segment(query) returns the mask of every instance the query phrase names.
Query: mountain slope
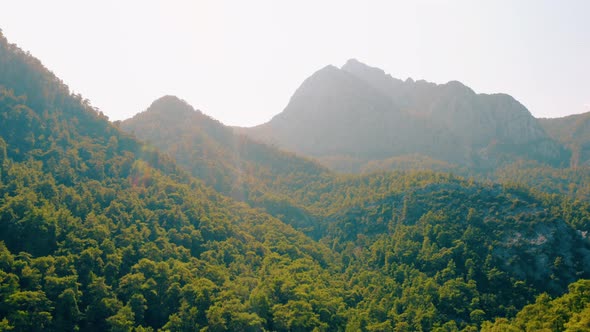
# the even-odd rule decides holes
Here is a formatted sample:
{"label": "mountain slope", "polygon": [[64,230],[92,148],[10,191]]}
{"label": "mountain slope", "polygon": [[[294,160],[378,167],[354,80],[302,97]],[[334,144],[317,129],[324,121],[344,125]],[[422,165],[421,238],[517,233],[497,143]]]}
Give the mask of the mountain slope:
{"label": "mountain slope", "polygon": [[572,151],[572,158],[571,163],[572,167],[588,166],[590,159],[590,113],[572,115],[561,118],[556,118],[538,119],[548,134],[556,140],[569,147]]}
{"label": "mountain slope", "polygon": [[[235,135],[232,129],[207,116],[176,97],[170,96],[165,96],[153,102],[151,106],[144,112],[124,121],[120,125],[122,129],[133,134],[157,147],[173,153],[178,161],[184,164],[190,161],[194,164],[199,164],[206,169],[196,171],[195,175],[207,179],[213,179],[212,172],[233,173],[229,179],[224,179],[219,183],[212,183],[212,186],[222,192],[230,193],[231,185],[238,185],[254,174],[269,184],[273,178],[297,172],[301,176],[318,177],[329,172],[314,162],[253,141],[243,136]],[[208,166],[206,162],[215,162],[215,166]]]}
{"label": "mountain slope", "polygon": [[307,182],[313,182],[330,175],[328,170],[314,162],[254,141],[246,137],[234,134],[232,129],[209,117],[176,97],[166,96],[153,102],[147,110],[119,124],[122,129],[133,134],[174,157],[178,163],[221,193],[263,209],[276,216],[280,215],[281,219],[313,235],[317,225],[314,217],[304,206],[290,203],[286,192],[302,186]]}
{"label": "mountain slope", "polygon": [[[250,173],[251,186],[263,190],[273,190],[268,195],[282,197],[283,204],[275,207],[272,213],[283,219],[291,213],[289,207],[299,206],[312,215],[313,235],[342,255],[352,286],[351,291],[360,297],[353,307],[359,311],[386,310],[380,317],[366,320],[378,330],[409,323],[414,329],[430,330],[435,326],[454,320],[465,326],[478,323],[470,314],[484,318],[510,316],[542,290],[560,295],[569,283],[589,275],[590,263],[586,258],[590,252],[590,245],[584,233],[590,226],[584,216],[588,213],[588,206],[578,203],[573,204],[558,197],[531,193],[527,188],[474,183],[449,175],[425,172],[374,173],[362,176],[342,175],[324,171],[320,177],[294,173],[276,173],[276,178],[270,182],[255,172]],[[159,117],[168,114],[165,110],[151,108],[128,122],[139,133],[150,140],[162,138],[166,132],[171,136],[153,143],[183,160],[183,166],[190,170],[198,169],[199,164],[223,164],[222,154],[198,153],[202,158],[183,159],[183,155],[225,145],[208,134],[210,125],[221,131],[219,122],[202,120],[203,114],[190,110],[169,129]],[[444,293],[455,287],[463,290],[455,305],[448,306]],[[430,316],[417,318],[411,314],[426,307],[432,308]],[[359,316],[353,316],[347,325],[354,330],[360,328]],[[426,299],[416,308],[414,296]],[[264,168],[264,160],[253,160],[258,168]],[[396,306],[410,309],[386,312]],[[179,155],[177,146],[187,147]],[[409,283],[404,275],[411,275],[413,282]],[[293,222],[294,226],[303,229],[303,225]],[[270,147],[268,153],[280,153]],[[292,159],[295,164],[303,162]],[[369,278],[366,271],[372,271]]]}
{"label": "mountain slope", "polygon": [[559,298],[551,299],[547,294],[543,294],[536,298],[536,302],[523,308],[513,320],[499,319],[493,323],[489,322],[484,323],[482,331],[486,332],[499,331],[539,331],[543,330],[552,331],[566,331],[570,332],[579,331],[586,331],[590,329],[590,281],[584,280],[570,285],[568,293]]}
{"label": "mountain slope", "polygon": [[[0,245],[0,328],[15,331],[194,330],[310,330],[314,328],[337,330],[345,323],[342,279],[331,271],[338,259],[326,248],[268,215],[219,194],[179,169],[173,161],[121,132],[79,96],[71,95],[66,87],[37,60],[9,43],[0,35]],[[303,300],[314,302],[314,307],[300,305]],[[306,317],[305,321],[289,319],[293,315]]]}
{"label": "mountain slope", "polygon": [[590,169],[589,165],[590,155],[590,140],[588,127],[590,123],[589,113],[586,113],[559,118],[539,119],[539,123],[543,126],[548,135],[568,148],[571,152],[569,168],[551,167],[543,163],[531,161],[520,161],[497,168],[491,177],[497,181],[506,182],[518,182],[547,193],[563,194],[586,202],[590,196]]}
{"label": "mountain slope", "polygon": [[498,94],[494,95],[476,94],[458,81],[440,85],[423,81],[399,80],[385,74],[382,70],[367,66],[355,60],[349,60],[341,69],[329,66],[315,73],[303,83],[293,96],[284,111],[265,124],[251,128],[241,128],[237,130],[257,139],[274,143],[289,150],[316,157],[337,169],[343,169],[339,163],[352,165],[352,170],[356,171],[369,161],[388,159],[392,157],[417,154],[462,166],[485,170],[523,158],[535,160],[552,165],[566,165],[569,153],[559,144],[551,139],[523,105],[508,95]]}
{"label": "mountain slope", "polygon": [[[339,176],[312,163],[271,149],[261,151],[271,162],[244,151],[239,154],[267,171],[250,173],[252,185],[275,190],[289,206],[303,206],[317,216],[321,241],[314,241],[269,214],[222,195],[180,169],[172,159],[122,132],[81,98],[74,95],[36,60],[1,37],[0,42],[0,126],[0,329],[19,331],[195,331],[308,331],[477,330],[483,320],[510,317],[542,291],[561,294],[569,281],[588,277],[588,235],[589,206],[555,196],[536,194],[522,188],[476,183],[449,175],[426,172],[375,173],[364,176]],[[207,146],[199,146],[197,138],[188,145],[204,152],[197,164],[210,162],[222,168],[235,163],[223,159],[226,145],[223,127],[196,114],[204,132],[194,136],[194,123],[166,133],[166,142],[175,143],[174,135],[202,137]],[[180,106],[177,99],[166,98],[159,102]],[[252,145],[253,152],[264,146]]]}

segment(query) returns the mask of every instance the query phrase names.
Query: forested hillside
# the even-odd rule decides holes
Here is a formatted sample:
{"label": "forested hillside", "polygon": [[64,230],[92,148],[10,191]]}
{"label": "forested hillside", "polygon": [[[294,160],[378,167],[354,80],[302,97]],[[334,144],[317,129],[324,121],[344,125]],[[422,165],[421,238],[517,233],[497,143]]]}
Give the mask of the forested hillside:
{"label": "forested hillside", "polygon": [[521,310],[514,319],[509,320],[501,318],[496,320],[494,323],[486,322],[482,327],[482,332],[509,331],[556,331],[581,332],[590,330],[590,281],[586,280],[582,280],[570,285],[568,293],[556,299],[552,299],[545,294],[538,296],[534,304],[528,305]]}
{"label": "forested hillside", "polygon": [[276,219],[220,195],[178,169],[171,160],[122,133],[80,97],[70,94],[65,86],[38,61],[2,38],[0,44],[1,165],[0,200],[0,311],[1,329],[18,331],[73,330],[96,331],[163,330],[239,330],[340,329],[345,323],[344,287],[341,275],[335,273],[339,259],[321,244],[312,241]]}
{"label": "forested hillside", "polygon": [[[234,135],[230,130],[171,96],[154,102],[153,109],[136,118],[140,124],[132,130],[152,143],[146,144],[118,129],[126,124],[112,124],[86,100],[74,94],[38,61],[0,36],[0,331],[460,331],[473,331],[496,324],[519,324],[519,311],[540,298],[561,308],[562,299],[548,300],[570,291],[564,303],[584,288],[583,278],[590,278],[589,204],[520,187],[468,180],[449,174],[420,171],[376,173],[360,176],[334,174],[313,162]],[[587,319],[586,301],[560,315],[575,323]],[[528,310],[538,320],[542,314]]]}
{"label": "forested hillside", "polygon": [[180,165],[184,165],[191,173],[221,193],[234,199],[247,202],[252,206],[265,208],[268,212],[301,229],[312,230],[316,221],[306,207],[291,200],[288,196],[291,190],[305,186],[309,182],[313,182],[325,177],[331,177],[332,173],[317,163],[251,140],[244,136],[234,134],[232,129],[211,118],[174,96],[165,96],[153,102],[147,110],[121,123],[121,128],[154,146],[170,154]]}
{"label": "forested hillside", "polygon": [[[123,127],[152,142],[175,158],[188,170],[212,184],[216,179],[200,171],[199,164],[223,164],[222,154],[234,155],[233,164],[248,165],[250,185],[265,190],[266,202],[282,200],[283,205],[258,205],[284,220],[298,220],[300,210],[292,210],[293,206],[305,207],[306,215],[312,215],[312,223],[293,225],[326,244],[342,257],[344,269],[355,285],[363,275],[364,282],[353,289],[360,296],[354,310],[360,315],[348,326],[358,330],[364,324],[377,330],[391,328],[414,330],[429,330],[447,323],[462,328],[477,327],[481,321],[495,317],[509,317],[542,290],[557,295],[566,289],[568,284],[586,275],[590,265],[588,239],[581,235],[590,225],[587,217],[588,205],[556,196],[531,191],[525,187],[468,181],[455,176],[423,171],[411,171],[367,174],[362,176],[342,175],[327,171],[303,173],[295,165],[304,165],[307,161],[291,155],[292,172],[275,173],[274,177],[264,177],[254,171],[267,168],[267,158],[240,160],[236,149],[216,142],[214,138],[201,139],[210,129],[202,127],[208,123],[221,130],[219,122],[212,122],[176,99],[168,97],[167,107],[177,107],[181,104],[188,109],[181,116],[164,108],[155,109],[153,105],[145,112],[123,123]],[[227,178],[236,178],[236,169],[221,167]],[[285,155],[274,148],[266,147],[266,154]],[[382,310],[378,316],[364,316],[373,310]],[[446,297],[445,292],[454,292],[455,300]],[[242,144],[258,144],[242,138]],[[413,303],[417,298],[424,299],[418,304]],[[237,141],[239,136],[235,136],[229,141]],[[457,301],[453,306],[447,301]]]}

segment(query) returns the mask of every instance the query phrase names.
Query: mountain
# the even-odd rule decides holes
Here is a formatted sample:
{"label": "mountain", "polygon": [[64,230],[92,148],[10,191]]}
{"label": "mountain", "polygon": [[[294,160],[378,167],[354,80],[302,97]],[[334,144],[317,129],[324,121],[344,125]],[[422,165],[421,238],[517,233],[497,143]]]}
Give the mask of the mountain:
{"label": "mountain", "polygon": [[539,119],[540,123],[549,135],[556,140],[569,147],[572,151],[571,165],[575,168],[590,165],[590,112],[587,113],[572,115],[560,118],[547,118]]}
{"label": "mountain", "polygon": [[[356,310],[367,310],[376,305],[375,298],[385,308],[410,305],[412,298],[396,295],[389,286],[367,292],[367,286],[392,283],[416,296],[429,298],[425,292],[429,283],[439,294],[417,307],[433,306],[432,316],[411,319],[413,328],[430,330],[442,316],[475,322],[468,316],[480,309],[485,312],[481,319],[510,316],[542,290],[558,295],[590,269],[590,262],[585,258],[590,247],[584,231],[590,227],[584,216],[589,207],[581,203],[534,192],[522,187],[475,183],[449,175],[424,171],[373,173],[361,176],[341,175],[324,169],[304,159],[230,133],[230,129],[194,109],[178,98],[167,96],[156,101],[145,111],[122,123],[121,127],[151,142],[180,161],[181,165],[207,183],[216,183],[210,172],[199,172],[201,165],[215,165],[235,179],[236,170],[225,165],[224,156],[234,156],[234,164],[249,165],[242,174],[248,174],[246,187],[262,191],[268,202],[279,200],[282,204],[262,204],[254,198],[245,201],[261,208],[326,244],[342,257],[352,281],[367,271],[374,271],[363,287],[355,288],[362,300],[355,305]],[[266,177],[267,161],[271,156],[288,156],[291,168]],[[383,315],[381,320],[372,322],[382,328],[405,323],[407,311]],[[463,298],[451,307],[444,303],[449,299],[439,296],[446,288],[464,288]],[[265,147],[266,158],[252,158],[240,152],[247,145]],[[405,270],[413,276],[413,286],[403,286],[404,277],[390,279]],[[312,218],[306,223],[297,222],[302,214],[292,212],[298,207]],[[458,304],[471,302],[475,298],[488,299],[474,307]],[[177,118],[174,108],[183,108],[187,111]],[[213,131],[227,133],[221,137],[208,134]],[[350,327],[361,323],[353,320],[348,322]],[[241,142],[236,145],[223,142]],[[557,271],[559,278],[551,277]]]}
{"label": "mountain", "polygon": [[[0,38],[0,330],[33,331],[473,331],[502,319],[511,320],[538,296],[560,297],[569,289],[574,296],[590,275],[590,208],[587,203],[518,186],[473,181],[448,174],[425,171],[380,172],[363,175],[339,175],[303,158],[234,135],[228,128],[198,112],[177,97],[163,97],[137,118],[136,135],[154,135],[150,145],[121,130],[125,123],[112,123],[85,99],[73,93],[38,60]],[[317,218],[308,223],[285,224],[282,219],[297,221],[294,205]],[[284,205],[250,206],[265,197]],[[249,190],[248,195],[238,196],[231,179]],[[313,239],[300,231],[311,224],[315,227]],[[181,164],[172,159],[190,154]],[[578,308],[567,308],[573,316],[580,314]]]}
{"label": "mountain", "polygon": [[570,167],[566,168],[549,166],[540,162],[523,160],[502,166],[496,169],[491,178],[496,181],[505,182],[517,182],[547,193],[562,194],[586,202],[590,197],[590,159],[590,138],[589,134],[590,113],[585,113],[559,118],[537,119],[549,136],[571,150]]}
{"label": "mountain", "polygon": [[233,186],[240,186],[254,175],[267,183],[278,177],[293,173],[303,177],[320,177],[329,171],[315,162],[254,141],[244,136],[234,134],[233,130],[199,111],[194,109],[184,101],[174,96],[165,96],[153,102],[147,110],[120,123],[121,128],[148,142],[154,146],[172,153],[180,164],[192,163],[203,168],[194,171],[196,176],[209,180],[214,178],[219,181],[210,184],[219,191],[230,194]]}
{"label": "mountain", "polygon": [[195,109],[184,101],[174,96],[165,96],[153,102],[148,109],[120,123],[121,128],[159,149],[168,153],[182,166],[219,192],[238,200],[247,202],[252,206],[264,208],[268,212],[295,226],[310,235],[317,234],[317,222],[311,212],[303,205],[289,203],[289,197],[285,195],[286,189],[295,190],[308,182],[313,182],[329,175],[329,171],[317,163],[254,141],[242,135],[236,135],[232,129],[215,120]]}
{"label": "mountain", "polygon": [[[342,277],[332,271],[340,260],[329,249],[267,214],[221,195],[177,167],[173,160],[122,132],[84,99],[70,93],[68,88],[36,59],[10,43],[0,35],[0,329],[18,331],[151,331],[158,330],[191,331],[205,328],[216,331],[309,330],[316,328],[340,330],[345,323]],[[291,316],[307,318],[294,320]]]}
{"label": "mountain", "polygon": [[524,158],[555,166],[566,165],[569,160],[568,150],[547,135],[545,131],[525,107],[513,98],[504,94],[477,94],[459,82],[453,81],[439,85],[425,81],[401,80],[391,77],[382,70],[370,67],[355,60],[350,60],[341,68],[327,66],[306,79],[293,95],[286,108],[267,123],[251,128],[238,128],[237,130],[259,140],[273,144],[291,151],[314,157],[335,169],[357,171],[367,163],[395,157],[418,155],[444,162],[479,170],[488,170]]}

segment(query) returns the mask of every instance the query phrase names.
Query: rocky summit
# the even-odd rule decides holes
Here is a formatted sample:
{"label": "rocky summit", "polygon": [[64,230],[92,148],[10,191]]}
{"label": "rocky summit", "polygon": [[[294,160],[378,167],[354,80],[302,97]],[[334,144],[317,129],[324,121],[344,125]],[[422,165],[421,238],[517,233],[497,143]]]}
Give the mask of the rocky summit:
{"label": "rocky summit", "polygon": [[317,158],[330,167],[341,170],[357,171],[368,163],[394,157],[419,155],[477,170],[488,170],[520,159],[531,160],[554,166],[568,164],[570,153],[566,147],[548,136],[545,130],[523,105],[507,94],[479,94],[457,81],[439,84],[409,79],[404,81],[393,77],[382,70],[351,59],[342,67],[327,66],[306,79],[293,95],[285,110],[266,123],[252,128],[239,128],[238,130],[252,137],[299,153]]}

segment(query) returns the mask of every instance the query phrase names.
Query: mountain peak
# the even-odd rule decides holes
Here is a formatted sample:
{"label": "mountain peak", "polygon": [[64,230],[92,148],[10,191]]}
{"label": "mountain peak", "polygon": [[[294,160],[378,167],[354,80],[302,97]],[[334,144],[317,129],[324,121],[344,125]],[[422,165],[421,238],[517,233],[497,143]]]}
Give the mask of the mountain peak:
{"label": "mountain peak", "polygon": [[363,63],[358,60],[353,58],[348,60],[342,67],[342,70],[368,83],[382,92],[389,93],[390,90],[402,85],[403,81],[393,77],[382,69],[376,67],[372,67]]}
{"label": "mountain peak", "polygon": [[363,63],[357,59],[355,58],[351,58],[341,67],[343,68],[349,66],[365,66],[369,67],[369,66]]}
{"label": "mountain peak", "polygon": [[341,82],[346,81],[345,77],[350,75],[333,65],[328,65],[318,70],[305,80],[297,90],[293,97],[296,97],[301,95],[316,94],[324,95],[331,94],[333,89],[341,84]]}
{"label": "mountain peak", "polygon": [[345,71],[353,74],[370,73],[374,75],[386,75],[385,71],[381,69],[376,67],[372,67],[365,64],[354,58],[350,59],[343,65],[341,69]]}
{"label": "mountain peak", "polygon": [[334,75],[338,75],[340,71],[341,70],[337,67],[333,65],[328,65],[316,71],[310,78],[313,77],[330,77]]}
{"label": "mountain peak", "polygon": [[488,95],[478,94],[458,80],[442,84],[409,80],[403,81],[392,77],[381,69],[369,66],[356,59],[350,59],[339,69],[333,66],[324,67],[305,80],[293,96],[284,111],[274,117],[271,121],[252,130],[253,136],[302,154],[322,158],[339,170],[344,161],[354,157],[359,166],[366,162],[411,154],[418,154],[446,162],[486,170],[517,159],[527,158],[553,165],[560,165],[569,158],[563,147],[545,134],[540,126],[524,106],[506,95]]}
{"label": "mountain peak", "polygon": [[151,112],[159,112],[169,114],[186,114],[194,112],[196,110],[184,100],[176,96],[172,95],[166,95],[159,98],[152,102],[152,103],[147,110]]}
{"label": "mountain peak", "polygon": [[188,122],[195,121],[205,116],[198,110],[196,110],[184,100],[174,95],[166,95],[153,101],[149,107],[144,111],[136,114],[131,118],[123,121],[123,127],[128,127],[131,120],[151,122],[151,123],[161,125],[165,123],[169,126],[181,126]]}
{"label": "mountain peak", "polygon": [[460,93],[475,94],[475,93],[472,89],[461,82],[456,80],[452,80],[443,85],[445,87],[451,91],[455,93]]}

